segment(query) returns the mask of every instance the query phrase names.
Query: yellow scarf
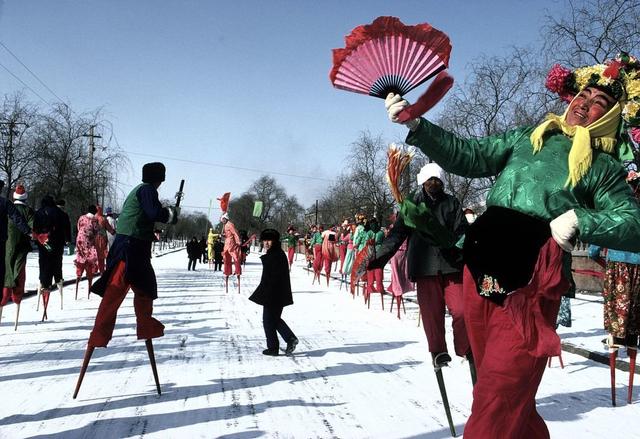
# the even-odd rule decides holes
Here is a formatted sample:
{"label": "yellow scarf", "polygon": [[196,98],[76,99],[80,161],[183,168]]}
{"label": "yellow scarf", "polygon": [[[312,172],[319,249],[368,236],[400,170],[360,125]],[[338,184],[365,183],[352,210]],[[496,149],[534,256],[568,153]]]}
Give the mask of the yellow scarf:
{"label": "yellow scarf", "polygon": [[565,186],[575,187],[580,180],[588,171],[592,163],[592,147],[608,153],[613,153],[617,142],[616,136],[621,117],[621,103],[616,103],[607,113],[591,124],[586,127],[578,126],[569,126],[566,122],[566,117],[570,104],[562,115],[551,114],[547,115],[546,120],[533,131],[530,137],[533,148],[534,154],[540,151],[543,146],[545,132],[555,129],[560,129],[567,136],[574,139],[568,157],[568,164],[569,174]]}

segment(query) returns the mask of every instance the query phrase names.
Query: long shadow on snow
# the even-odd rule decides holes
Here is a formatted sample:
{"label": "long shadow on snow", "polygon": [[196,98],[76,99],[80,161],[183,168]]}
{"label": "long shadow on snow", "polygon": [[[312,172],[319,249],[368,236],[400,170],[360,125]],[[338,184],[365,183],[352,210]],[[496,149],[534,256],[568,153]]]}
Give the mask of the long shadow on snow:
{"label": "long shadow on snow", "polygon": [[[39,439],[100,437],[104,434],[111,437],[137,436],[182,427],[222,420],[233,420],[246,416],[254,416],[274,408],[295,406],[312,407],[332,407],[339,404],[321,403],[310,403],[300,400],[289,399],[289,400],[270,401],[258,404],[238,405],[209,408],[203,408],[171,413],[155,414],[146,414],[142,416],[136,416],[101,419],[81,427],[57,433],[32,436],[32,439]],[[258,430],[244,432],[244,434],[236,433],[230,436],[223,436],[239,439],[251,439],[267,433]]]}
{"label": "long shadow on snow", "polygon": [[249,377],[216,380],[212,380],[213,384],[198,385],[177,387],[172,383],[162,385],[163,392],[161,396],[154,395],[153,383],[149,383],[150,395],[135,396],[114,400],[97,402],[89,404],[49,409],[33,414],[16,414],[0,419],[0,425],[6,425],[27,422],[35,422],[75,415],[127,408],[172,401],[185,401],[190,398],[195,398],[211,394],[263,386],[282,381],[293,383],[314,379],[323,379],[333,376],[342,376],[363,373],[385,373],[398,370],[402,367],[408,367],[422,364],[416,361],[408,361],[394,364],[368,364],[344,363],[321,370],[315,370],[277,375],[272,374]]}
{"label": "long shadow on snow", "polygon": [[[598,409],[611,407],[611,391],[609,387],[601,387],[575,392],[558,394],[536,399],[537,408],[544,420],[551,421],[571,421],[581,419],[583,414]],[[618,397],[619,401],[627,401]]]}
{"label": "long shadow on snow", "polygon": [[417,343],[417,341],[404,341],[400,342],[377,342],[371,343],[349,344],[333,348],[321,349],[310,351],[304,351],[296,354],[296,357],[321,357],[330,352],[356,354],[382,351],[402,348],[407,345]]}
{"label": "long shadow on snow", "polygon": [[[40,361],[79,360],[84,358],[85,348],[59,351],[44,351],[22,354],[0,359],[0,365],[19,363],[25,361]],[[92,365],[94,360],[112,355],[124,353],[129,353],[137,351],[144,352],[146,357],[146,350],[143,341],[134,341],[130,344],[96,349],[92,357]],[[173,352],[181,345],[177,342],[170,343],[166,342],[164,343],[154,343],[153,346],[156,353],[156,361],[160,363],[170,358],[166,356],[157,354],[162,354],[166,350]],[[203,345],[210,345],[213,343],[204,336],[205,340],[195,340],[186,342],[186,346]],[[227,329],[225,328],[201,328],[204,330]],[[135,333],[131,335],[135,338]]]}

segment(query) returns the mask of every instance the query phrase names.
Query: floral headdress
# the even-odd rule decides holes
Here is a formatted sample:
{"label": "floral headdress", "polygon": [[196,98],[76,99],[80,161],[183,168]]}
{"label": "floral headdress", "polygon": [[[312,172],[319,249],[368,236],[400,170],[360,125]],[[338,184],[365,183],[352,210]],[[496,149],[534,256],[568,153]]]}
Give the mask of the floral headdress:
{"label": "floral headdress", "polygon": [[622,109],[623,130],[630,129],[631,136],[636,143],[640,143],[640,62],[637,58],[626,53],[622,52],[614,58],[606,61],[602,64],[578,68],[573,71],[558,64],[554,65],[547,75],[545,86],[551,91],[558,94],[562,100],[569,102],[581,91],[587,87],[595,87],[601,89],[621,103]]}

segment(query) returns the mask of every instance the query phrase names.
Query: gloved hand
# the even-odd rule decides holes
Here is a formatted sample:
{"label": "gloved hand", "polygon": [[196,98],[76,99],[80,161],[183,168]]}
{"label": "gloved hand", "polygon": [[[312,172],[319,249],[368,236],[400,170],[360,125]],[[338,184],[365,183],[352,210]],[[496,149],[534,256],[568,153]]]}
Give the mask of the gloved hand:
{"label": "gloved hand", "polygon": [[578,219],[573,209],[572,209],[560,215],[550,222],[551,233],[553,238],[562,249],[568,252],[572,251],[574,247],[574,240],[578,227]]}
{"label": "gloved hand", "polygon": [[177,223],[180,212],[180,208],[175,206],[172,206],[168,207],[170,213],[169,222],[170,224],[174,225]]}
{"label": "gloved hand", "polygon": [[389,119],[395,123],[402,123],[408,127],[412,131],[416,129],[419,124],[420,120],[419,118],[407,121],[403,123],[398,120],[398,115],[405,107],[409,106],[409,102],[401,97],[403,96],[397,94],[389,93],[385,100],[385,106],[387,110]]}

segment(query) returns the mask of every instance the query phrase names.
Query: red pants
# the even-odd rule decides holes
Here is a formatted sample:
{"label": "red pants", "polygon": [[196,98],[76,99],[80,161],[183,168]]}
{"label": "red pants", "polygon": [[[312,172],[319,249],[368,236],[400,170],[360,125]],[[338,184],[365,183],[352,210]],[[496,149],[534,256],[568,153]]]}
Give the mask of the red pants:
{"label": "red pants", "polygon": [[88,280],[92,279],[97,269],[97,264],[89,263],[84,263],[74,262],[74,263],[76,267],[76,274],[77,278],[83,277],[82,276],[85,271],[86,271],[86,275]]}
{"label": "red pants", "polygon": [[321,244],[315,244],[313,247],[313,253],[314,257],[313,262],[313,269],[314,273],[320,273],[323,265],[322,246]]}
{"label": "red pants", "polygon": [[26,275],[26,262],[21,268],[18,274],[15,287],[7,287],[3,288],[3,296],[0,303],[0,306],[5,306],[8,302],[10,296],[12,301],[16,305],[20,303],[24,294],[24,290]]}
{"label": "red pants", "polygon": [[100,273],[104,273],[105,265],[105,261],[107,256],[108,250],[108,244],[106,236],[98,235],[95,240],[95,244],[97,256],[97,266]]}
{"label": "red pants", "polygon": [[383,276],[383,269],[377,268],[379,269],[367,270],[367,294],[371,294],[373,292],[384,293]]}
{"label": "red pants", "polygon": [[448,352],[445,337],[445,303],[451,315],[453,320],[454,349],[457,356],[465,356],[469,350],[469,341],[465,327],[463,299],[462,273],[452,273],[450,274],[431,276],[417,280],[417,296],[423,324],[429,347],[431,353]]}
{"label": "red pants", "polygon": [[347,249],[346,244],[344,244],[339,246],[339,250],[340,266],[339,273],[342,274],[343,272],[343,268],[346,256]]}
{"label": "red pants", "polygon": [[138,339],[149,339],[164,336],[164,325],[152,317],[153,300],[143,295],[143,293],[130,285],[125,278],[125,264],[122,260],[113,270],[97,313],[95,323],[89,339],[89,344],[95,347],[106,347],[112,336],[116,321],[117,312],[130,288],[134,290],[134,307],[136,318]]}
{"label": "red pants", "polygon": [[478,295],[472,275],[465,266],[464,275],[465,320],[477,370],[477,382],[473,391],[472,413],[465,427],[464,434],[465,439],[504,438],[549,438],[549,433],[543,420],[536,410],[535,396],[543,375],[547,357],[560,355],[560,341],[555,331],[555,323],[562,294],[567,291],[569,284],[562,276],[562,251],[551,238],[541,250],[531,283],[508,296],[502,307]]}
{"label": "red pants", "polygon": [[295,248],[293,247],[289,247],[288,250],[288,260],[289,266],[291,266],[293,261],[295,252]]}
{"label": "red pants", "polygon": [[[236,275],[242,275],[241,260],[240,256],[239,251],[233,254],[230,252],[223,252],[223,272],[225,276],[229,276],[233,274]],[[232,263],[235,270],[232,273]]]}

